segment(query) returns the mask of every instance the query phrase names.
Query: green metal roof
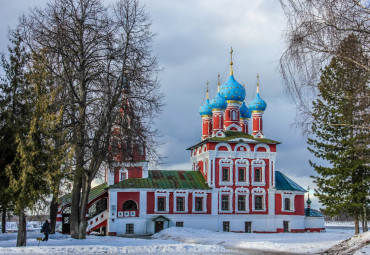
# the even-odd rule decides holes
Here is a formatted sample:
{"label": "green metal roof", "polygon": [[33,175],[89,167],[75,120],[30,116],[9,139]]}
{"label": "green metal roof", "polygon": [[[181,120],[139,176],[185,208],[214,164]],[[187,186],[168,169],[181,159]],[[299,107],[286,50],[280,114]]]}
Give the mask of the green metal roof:
{"label": "green metal roof", "polygon": [[279,171],[276,171],[275,174],[275,186],[277,190],[288,190],[297,191],[308,192],[292,180],[285,175]]}
{"label": "green metal roof", "polygon": [[112,185],[108,188],[143,188],[166,189],[210,189],[203,176],[199,171],[190,171],[156,170],[149,170],[148,173],[148,178],[131,178]]}
{"label": "green metal roof", "polygon": [[[105,192],[107,191],[105,189],[109,186],[105,183],[104,183],[102,184],[101,184],[92,188],[91,188],[89,196],[89,202],[93,200]],[[61,202],[70,203],[71,201],[71,193],[65,195],[61,197],[60,198]]]}
{"label": "green metal roof", "polygon": [[324,217],[324,215],[317,210],[309,208],[305,208],[305,216],[314,217]]}

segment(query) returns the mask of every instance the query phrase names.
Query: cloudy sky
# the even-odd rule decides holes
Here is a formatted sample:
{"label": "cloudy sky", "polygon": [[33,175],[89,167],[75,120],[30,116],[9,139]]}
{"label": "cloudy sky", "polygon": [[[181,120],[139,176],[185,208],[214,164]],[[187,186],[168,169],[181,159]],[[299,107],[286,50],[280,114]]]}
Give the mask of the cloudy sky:
{"label": "cloudy sky", "polygon": [[[286,21],[278,1],[263,0],[142,0],[153,22],[152,30],[157,34],[153,47],[153,52],[157,57],[163,70],[160,74],[162,89],[165,95],[165,106],[162,116],[156,123],[163,136],[164,145],[160,148],[160,152],[167,157],[165,165],[159,168],[174,169],[191,169],[190,154],[186,148],[200,141],[201,133],[201,119],[198,111],[205,98],[205,82],[210,81],[210,97],[215,95],[217,83],[217,73],[221,74],[221,82],[225,82],[229,76],[230,47],[233,47],[234,76],[239,83],[246,85],[247,99],[251,100],[256,94],[256,74],[260,75],[261,97],[269,104],[264,114],[264,133],[266,137],[283,142],[278,148],[277,169],[285,173],[305,188],[314,186],[309,176],[315,173],[308,163],[308,159],[313,158],[308,152],[306,143],[299,130],[292,127],[295,115],[295,106],[284,92],[282,79],[277,70],[278,61],[284,49],[283,33]],[[46,5],[47,0],[0,0],[0,52],[6,52],[8,28],[15,26],[20,15],[27,12],[30,7]]]}

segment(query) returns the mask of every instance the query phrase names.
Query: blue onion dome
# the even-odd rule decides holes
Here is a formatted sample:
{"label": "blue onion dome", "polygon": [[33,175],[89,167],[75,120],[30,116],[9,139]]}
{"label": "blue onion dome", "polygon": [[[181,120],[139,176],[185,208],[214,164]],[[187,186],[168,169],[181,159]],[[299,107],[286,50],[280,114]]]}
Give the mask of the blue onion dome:
{"label": "blue onion dome", "polygon": [[265,111],[265,110],[267,106],[266,102],[260,97],[259,93],[257,93],[255,98],[249,103],[249,107],[250,111]]}
{"label": "blue onion dome", "polygon": [[240,118],[245,118],[243,119],[247,118],[247,119],[251,118],[251,112],[247,106],[246,107],[245,102],[243,102],[242,106],[240,108]]}
{"label": "blue onion dome", "polygon": [[267,106],[266,102],[262,99],[261,98],[259,94],[259,75],[257,75],[257,93],[255,98],[249,103],[249,107],[250,111],[265,111],[265,110]]}
{"label": "blue onion dome", "polygon": [[225,100],[230,101],[230,100],[235,101],[242,102],[245,100],[246,92],[245,94],[245,89],[241,84],[236,81],[233,75],[234,74],[231,74],[228,81],[221,86],[220,90],[220,94]]}
{"label": "blue onion dome", "polygon": [[210,106],[212,110],[215,109],[223,109],[223,110],[227,108],[227,104],[226,100],[222,97],[221,98],[219,91],[216,96],[210,101]]}
{"label": "blue onion dome", "polygon": [[210,115],[211,117],[212,113],[212,110],[210,106],[210,102],[208,98],[207,97],[205,104],[202,106],[201,106],[199,111],[201,116]]}

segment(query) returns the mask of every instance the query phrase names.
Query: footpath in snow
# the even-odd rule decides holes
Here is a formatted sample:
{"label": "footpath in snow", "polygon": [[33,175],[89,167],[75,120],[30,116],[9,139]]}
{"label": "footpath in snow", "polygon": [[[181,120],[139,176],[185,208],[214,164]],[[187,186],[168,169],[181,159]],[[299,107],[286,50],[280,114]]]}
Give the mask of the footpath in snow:
{"label": "footpath in snow", "polygon": [[49,235],[49,242],[40,242],[40,247],[36,238],[44,236],[38,231],[27,232],[27,247],[16,247],[16,233],[0,234],[0,255],[13,254],[51,254],[55,255],[64,254],[146,254],[220,254],[233,254],[224,247],[217,245],[188,244],[172,240],[129,238],[119,237],[99,236],[89,235],[87,239],[81,240],[72,239],[69,235],[63,235],[58,233],[54,235]]}
{"label": "footpath in snow", "polygon": [[31,224],[29,233],[28,231],[27,247],[15,247],[16,241],[16,232],[12,233],[0,234],[0,254],[53,254],[57,255],[64,254],[165,254],[169,255],[174,254],[245,254],[253,255],[260,254],[268,255],[285,254],[340,254],[370,255],[370,232],[365,233],[357,237],[344,242],[341,242],[353,236],[353,228],[349,226],[344,226],[333,225],[327,228],[327,232],[323,233],[290,233],[268,234],[240,233],[216,232],[201,229],[181,228],[170,228],[162,231],[150,237],[140,238],[134,238],[99,236],[89,236],[84,240],[79,240],[73,239],[66,235],[59,234],[51,235],[48,242],[41,242],[39,248],[36,238],[44,236],[39,231],[36,224]]}

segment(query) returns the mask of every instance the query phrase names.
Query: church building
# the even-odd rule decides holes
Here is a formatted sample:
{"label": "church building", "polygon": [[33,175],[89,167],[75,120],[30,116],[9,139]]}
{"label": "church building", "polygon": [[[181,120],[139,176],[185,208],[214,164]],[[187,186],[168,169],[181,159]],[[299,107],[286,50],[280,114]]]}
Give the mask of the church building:
{"label": "church building", "polygon": [[[210,101],[207,88],[206,102],[200,108],[202,125],[200,141],[188,148],[192,166],[192,170],[148,170],[145,143],[137,140],[131,142],[130,147],[133,151],[134,162],[129,162],[118,156],[114,158],[114,163],[105,171],[105,183],[92,188],[89,199],[89,208],[86,215],[88,223],[88,232],[97,231],[113,236],[138,235],[149,235],[170,227],[202,228],[214,231],[224,231],[256,233],[297,232],[316,232],[325,230],[323,215],[310,207],[311,202],[308,197],[306,209],[304,196],[307,191],[283,173],[277,170],[276,160],[279,142],[265,137],[263,129],[263,115],[268,105],[260,96],[259,80],[257,75],[257,93],[252,101],[246,102],[246,88],[235,80],[233,73],[232,51],[231,50],[230,77],[221,85],[219,81],[217,93]],[[58,210],[57,228],[60,232],[69,233],[70,195],[66,195],[61,198],[61,203]]]}

